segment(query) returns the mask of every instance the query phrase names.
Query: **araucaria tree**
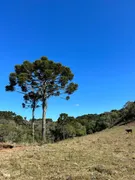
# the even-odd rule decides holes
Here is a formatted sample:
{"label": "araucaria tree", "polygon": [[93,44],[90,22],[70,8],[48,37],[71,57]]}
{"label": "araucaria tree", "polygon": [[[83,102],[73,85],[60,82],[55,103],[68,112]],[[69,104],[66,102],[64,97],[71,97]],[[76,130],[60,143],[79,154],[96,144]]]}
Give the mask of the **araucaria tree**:
{"label": "araucaria tree", "polygon": [[29,92],[23,96],[24,100],[24,103],[22,103],[22,107],[25,108],[31,108],[32,110],[32,121],[31,119],[32,125],[32,130],[33,144],[35,140],[35,111],[37,107],[38,109],[39,105],[39,95],[37,91],[36,93],[32,91],[30,92]]}
{"label": "araucaria tree", "polygon": [[47,101],[50,97],[55,96],[65,95],[65,99],[67,100],[69,99],[71,94],[78,88],[78,84],[73,83],[72,81],[74,76],[69,67],[64,66],[60,63],[55,63],[55,62],[50,60],[49,61],[47,57],[41,57],[41,59],[37,60],[36,60],[32,63],[28,61],[24,61],[22,65],[16,65],[15,68],[15,72],[10,74],[9,79],[10,85],[6,86],[6,90],[9,91],[15,91],[17,87],[21,88],[22,91],[27,93],[31,91],[38,94],[38,99],[41,101],[42,105],[42,139],[45,143],[46,141],[46,119]]}

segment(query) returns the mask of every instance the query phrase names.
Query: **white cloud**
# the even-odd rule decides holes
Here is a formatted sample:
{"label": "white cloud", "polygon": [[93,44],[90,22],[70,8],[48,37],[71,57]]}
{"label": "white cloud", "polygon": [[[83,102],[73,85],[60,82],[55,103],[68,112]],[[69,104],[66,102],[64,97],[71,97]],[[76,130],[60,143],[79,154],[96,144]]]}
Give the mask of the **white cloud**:
{"label": "white cloud", "polygon": [[76,107],[80,106],[80,104],[75,104]]}

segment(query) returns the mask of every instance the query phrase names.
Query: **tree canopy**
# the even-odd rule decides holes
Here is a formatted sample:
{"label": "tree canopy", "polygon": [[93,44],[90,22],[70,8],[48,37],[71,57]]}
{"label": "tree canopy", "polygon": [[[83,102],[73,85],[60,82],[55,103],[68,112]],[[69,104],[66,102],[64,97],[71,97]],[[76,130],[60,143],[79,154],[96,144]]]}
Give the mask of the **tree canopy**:
{"label": "tree canopy", "polygon": [[42,112],[43,110],[42,117],[42,135],[43,141],[46,141],[46,117],[47,103],[47,99],[51,97],[51,96],[55,96],[66,95],[64,99],[69,100],[71,94],[72,94],[77,90],[78,86],[78,84],[72,82],[74,76],[69,67],[64,66],[60,63],[56,63],[53,61],[48,59],[48,58],[44,56],[39,59],[40,60],[35,60],[34,62],[26,61],[22,62],[24,63],[20,65],[15,65],[15,72],[10,73],[9,78],[9,85],[6,86],[6,91],[20,91],[25,94],[29,94],[27,93],[32,92],[37,95],[36,96],[42,103]]}

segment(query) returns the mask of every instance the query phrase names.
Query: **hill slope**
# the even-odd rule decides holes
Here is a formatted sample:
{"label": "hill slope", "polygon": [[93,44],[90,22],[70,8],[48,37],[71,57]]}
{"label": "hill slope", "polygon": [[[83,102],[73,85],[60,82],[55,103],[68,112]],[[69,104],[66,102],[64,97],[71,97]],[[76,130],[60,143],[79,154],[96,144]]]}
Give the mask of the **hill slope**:
{"label": "hill slope", "polygon": [[135,180],[135,129],[132,124],[133,130],[133,134],[126,134],[125,129],[127,126],[116,127],[111,129],[107,129],[101,132],[87,136],[71,139],[73,140],[67,140],[54,144],[50,144],[43,146],[24,147],[19,149],[17,148],[13,150],[0,151],[0,179],[2,180],[6,179],[17,180],[56,180],[105,180]]}

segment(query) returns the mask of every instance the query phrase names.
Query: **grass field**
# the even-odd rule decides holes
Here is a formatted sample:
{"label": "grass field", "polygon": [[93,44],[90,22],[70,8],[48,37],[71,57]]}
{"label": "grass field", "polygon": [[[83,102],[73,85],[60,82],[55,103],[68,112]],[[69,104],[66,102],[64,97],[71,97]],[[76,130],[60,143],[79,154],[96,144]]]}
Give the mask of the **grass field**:
{"label": "grass field", "polygon": [[132,126],[133,130],[133,134],[126,134],[125,130],[126,126],[117,127],[110,129],[91,135],[73,139],[67,140],[54,144],[50,144],[42,146],[27,146],[15,148],[7,150],[0,150],[0,180],[8,179],[15,180],[135,180],[135,129],[133,124]]}

